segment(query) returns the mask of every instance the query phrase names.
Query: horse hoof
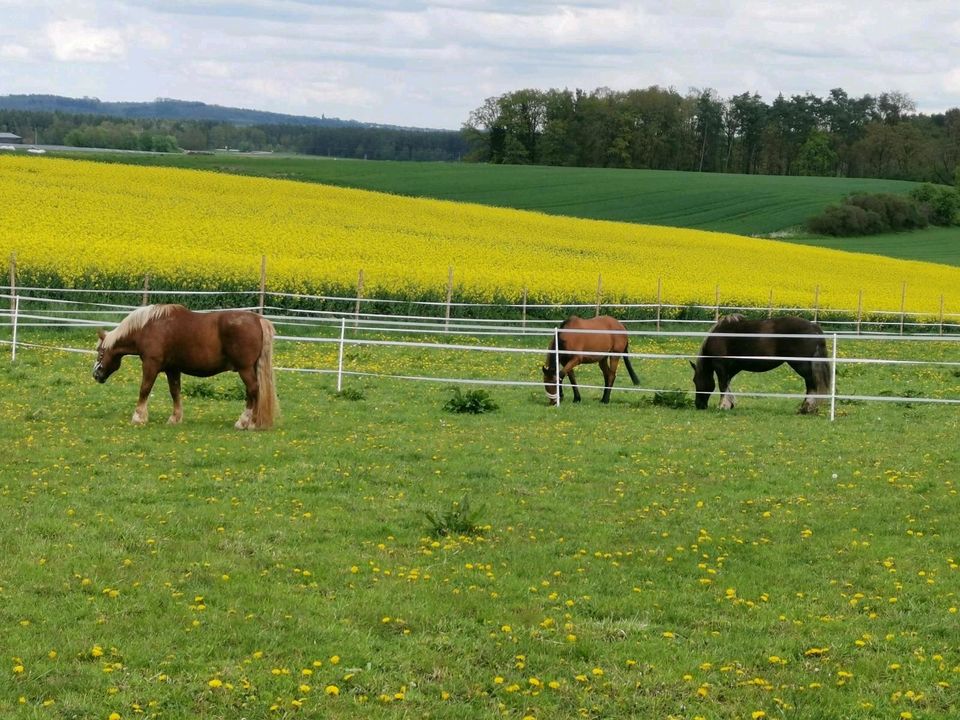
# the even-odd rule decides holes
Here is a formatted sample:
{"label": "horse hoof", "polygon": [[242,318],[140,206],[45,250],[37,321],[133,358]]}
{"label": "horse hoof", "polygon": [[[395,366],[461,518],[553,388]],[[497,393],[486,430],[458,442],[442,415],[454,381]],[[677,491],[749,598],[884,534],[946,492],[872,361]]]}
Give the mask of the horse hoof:
{"label": "horse hoof", "polygon": [[171,415],[168,419],[168,424],[180,424],[182,420],[182,416]]}
{"label": "horse hoof", "polygon": [[135,412],[131,419],[131,424],[138,426],[142,426],[146,424],[149,418],[145,415],[141,415]]}

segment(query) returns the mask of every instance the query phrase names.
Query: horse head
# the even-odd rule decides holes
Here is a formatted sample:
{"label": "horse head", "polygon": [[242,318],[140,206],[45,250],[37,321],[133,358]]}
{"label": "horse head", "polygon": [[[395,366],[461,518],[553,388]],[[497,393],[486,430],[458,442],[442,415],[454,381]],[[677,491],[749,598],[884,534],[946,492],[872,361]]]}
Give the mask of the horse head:
{"label": "horse head", "polygon": [[105,344],[106,333],[102,330],[98,331],[99,341],[97,347],[97,358],[93,370],[93,377],[99,383],[103,383],[120,367],[123,355],[112,346],[108,348]]}
{"label": "horse head", "polygon": [[691,361],[690,364],[694,371],[694,375],[693,379],[695,387],[696,393],[694,402],[697,409],[707,409],[709,398],[715,388],[714,374],[712,368],[708,368],[704,362],[700,361],[696,364]]}
{"label": "horse head", "polygon": [[558,390],[558,381],[556,369],[543,364],[541,369],[543,374],[543,378],[545,390],[551,405],[559,405],[562,398],[562,387]]}

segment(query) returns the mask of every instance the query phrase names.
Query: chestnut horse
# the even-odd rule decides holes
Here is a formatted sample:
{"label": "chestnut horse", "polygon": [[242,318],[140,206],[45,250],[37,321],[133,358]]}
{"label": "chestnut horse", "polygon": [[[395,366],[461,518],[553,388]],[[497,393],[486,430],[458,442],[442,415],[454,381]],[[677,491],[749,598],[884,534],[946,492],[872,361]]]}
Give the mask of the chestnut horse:
{"label": "chestnut horse", "polygon": [[[542,368],[545,388],[552,405],[559,405],[563,397],[562,380],[568,375],[574,394],[574,402],[581,402],[581,397],[574,373],[574,368],[583,363],[598,363],[604,376],[604,390],[601,402],[608,403],[617,372],[620,354],[634,384],[638,385],[639,381],[628,356],[628,338],[624,327],[617,319],[605,315],[587,319],[572,315],[563,322],[555,339],[551,341],[545,364]],[[557,359],[558,353],[561,367],[558,378],[557,369]],[[559,354],[555,343],[559,338]]]}
{"label": "chestnut horse", "polygon": [[805,380],[806,394],[799,413],[816,413],[819,396],[830,394],[831,374],[824,335],[819,325],[800,317],[786,316],[752,321],[738,314],[722,317],[710,330],[702,345],[696,363],[690,363],[694,370],[695,407],[704,410],[715,387],[714,373],[718,382],[721,395],[720,409],[734,408],[734,396],[729,390],[730,382],[740,371],[765,372],[778,367],[785,362]]}
{"label": "chestnut horse", "polygon": [[272,355],[274,328],[271,322],[249,311],[231,310],[203,313],[194,312],[181,305],[163,304],[142,307],[133,311],[115,328],[108,332],[100,331],[93,377],[101,384],[119,368],[124,355],[138,355],[142,360],[142,377],[138,402],[132,418],[133,424],[145,424],[148,418],[147,401],[157,376],[161,372],[166,374],[173,405],[169,423],[180,423],[183,415],[180,390],[182,373],[205,378],[226,371],[238,371],[246,389],[246,407],[235,425],[236,429],[263,429],[271,427],[279,410],[273,378]]}

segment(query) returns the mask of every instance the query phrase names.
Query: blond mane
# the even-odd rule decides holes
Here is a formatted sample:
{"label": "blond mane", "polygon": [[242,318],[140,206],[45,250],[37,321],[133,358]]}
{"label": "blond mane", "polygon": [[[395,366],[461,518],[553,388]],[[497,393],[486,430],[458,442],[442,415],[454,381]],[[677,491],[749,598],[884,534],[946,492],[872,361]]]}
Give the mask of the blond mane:
{"label": "blond mane", "polygon": [[121,321],[119,325],[105,335],[103,341],[103,349],[108,350],[114,346],[117,342],[140,330],[152,320],[163,317],[179,306],[174,304],[161,304],[157,305],[150,305],[138,308]]}

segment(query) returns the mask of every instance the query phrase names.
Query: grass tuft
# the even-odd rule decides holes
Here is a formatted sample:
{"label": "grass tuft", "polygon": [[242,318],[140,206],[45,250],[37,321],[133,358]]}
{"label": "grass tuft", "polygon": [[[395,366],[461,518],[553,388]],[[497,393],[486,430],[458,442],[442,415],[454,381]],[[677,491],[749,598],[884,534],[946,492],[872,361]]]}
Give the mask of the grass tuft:
{"label": "grass tuft", "polygon": [[693,401],[687,392],[679,389],[669,389],[655,392],[652,398],[653,405],[677,409],[681,409],[688,408],[693,406]]}
{"label": "grass tuft", "polygon": [[481,389],[469,390],[465,392],[461,391],[459,387],[453,387],[452,396],[444,405],[445,410],[452,413],[479,414],[487,413],[495,410],[499,407],[487,391]]}
{"label": "grass tuft", "polygon": [[478,520],[485,507],[474,510],[471,506],[469,498],[465,496],[458,502],[454,502],[449,509],[433,513],[429,511],[423,511],[430,525],[429,531],[432,536],[436,537],[470,535],[481,535],[483,530]]}

